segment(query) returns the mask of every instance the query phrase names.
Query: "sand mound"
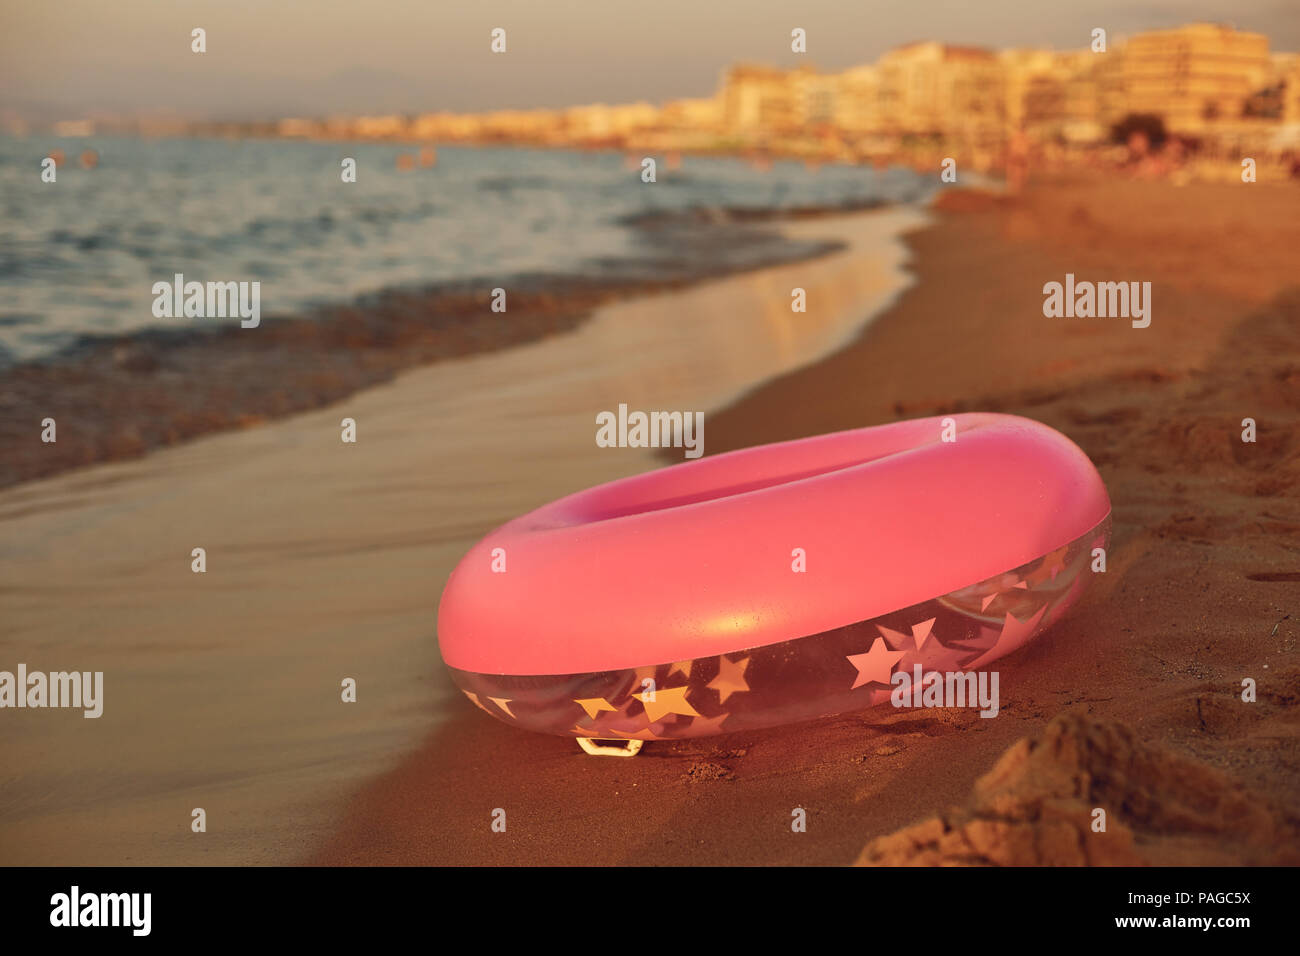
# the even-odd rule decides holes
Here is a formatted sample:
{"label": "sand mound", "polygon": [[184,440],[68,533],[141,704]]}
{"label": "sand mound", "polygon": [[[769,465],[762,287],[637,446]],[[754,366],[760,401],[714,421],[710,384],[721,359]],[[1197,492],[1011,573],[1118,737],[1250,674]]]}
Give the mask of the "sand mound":
{"label": "sand mound", "polygon": [[[1117,865],[1178,864],[1186,861],[1261,864],[1295,864],[1300,861],[1300,819],[1254,794],[1214,768],[1143,742],[1132,728],[1113,722],[1100,722],[1078,713],[1056,716],[1038,737],[1021,739],[1004,754],[989,773],[977,781],[969,804],[871,842],[860,855],[857,865]],[[1106,810],[1106,832],[1092,832],[1094,808]]]}

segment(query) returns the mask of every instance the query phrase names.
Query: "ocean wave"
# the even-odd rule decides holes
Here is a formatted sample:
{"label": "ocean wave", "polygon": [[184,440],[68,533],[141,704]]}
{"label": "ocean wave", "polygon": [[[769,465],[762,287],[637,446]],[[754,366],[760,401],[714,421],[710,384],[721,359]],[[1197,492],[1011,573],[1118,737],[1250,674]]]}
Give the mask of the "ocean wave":
{"label": "ocean wave", "polygon": [[[199,281],[261,280],[266,308],[289,313],[318,302],[346,302],[369,290],[453,281],[471,275],[496,278],[528,273],[607,275],[622,262],[638,274],[679,269],[674,256],[645,243],[646,230],[760,222],[767,219],[869,207],[914,193],[919,178],[909,173],[885,176],[847,168],[810,173],[798,164],[779,164],[764,172],[738,160],[686,157],[682,169],[664,170],[658,183],[648,184],[615,153],[582,155],[545,150],[442,147],[436,168],[398,171],[384,147],[357,143],[351,150],[359,165],[355,183],[340,180],[337,145],[271,142],[95,140],[102,164],[53,187],[23,173],[31,146],[0,137],[0,180],[16,184],[4,197],[11,214],[0,240],[0,274],[12,313],[39,316],[37,324],[0,325],[0,344],[20,358],[36,357],[52,348],[38,328],[130,332],[160,324],[151,311],[150,285],[180,272]],[[100,302],[105,287],[140,290],[110,309]]]}

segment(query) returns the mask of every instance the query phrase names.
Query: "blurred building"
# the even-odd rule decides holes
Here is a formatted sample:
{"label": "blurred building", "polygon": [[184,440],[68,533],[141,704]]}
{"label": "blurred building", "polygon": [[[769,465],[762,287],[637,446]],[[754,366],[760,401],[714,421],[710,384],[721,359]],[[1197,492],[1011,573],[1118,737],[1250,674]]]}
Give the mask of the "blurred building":
{"label": "blurred building", "polygon": [[321,135],[324,130],[324,125],[314,119],[304,118],[283,118],[277,122],[277,135],[282,138],[298,139],[314,138]]}
{"label": "blurred building", "polygon": [[387,115],[385,116],[364,116],[356,119],[353,124],[353,131],[355,136],[362,139],[402,139],[407,132],[407,118],[400,115]]}
{"label": "blurred building", "polygon": [[1109,126],[1123,111],[1123,98],[1116,58],[1088,51],[1010,50],[1000,54],[1006,97],[1005,117],[1008,130],[1022,129],[1035,139],[1050,139],[1078,143],[1096,142],[1105,138]]}
{"label": "blurred building", "polygon": [[923,42],[901,47],[884,54],[877,66],[881,130],[893,133],[944,137],[970,143],[994,142],[1001,138],[1004,130],[1006,100],[1002,64],[993,52],[982,48]]}
{"label": "blurred building", "polygon": [[834,107],[834,122],[839,128],[852,133],[878,133],[882,126],[882,116],[880,106],[880,81],[879,70],[873,64],[848,70],[835,76],[836,89]]}
{"label": "blurred building", "polygon": [[479,135],[491,140],[504,142],[517,141],[535,143],[548,141],[561,122],[560,114],[552,110],[500,110],[482,114]]}
{"label": "blurred building", "polygon": [[1266,35],[1239,31],[1224,25],[1199,23],[1173,29],[1135,34],[1122,50],[1122,79],[1128,112],[1160,115],[1169,131],[1194,135],[1204,133],[1219,122],[1241,119],[1250,96],[1266,85],[1272,70]]}
{"label": "blurred building", "polygon": [[557,110],[502,110],[475,114],[429,113],[413,118],[398,116],[280,120],[273,136],[506,142],[673,151],[757,149],[816,158],[898,158],[922,165],[961,149],[967,163],[982,169],[999,156],[1017,131],[1055,148],[1103,143],[1126,115],[1140,113],[1161,116],[1167,129],[1224,154],[1268,144],[1278,153],[1286,142],[1300,145],[1300,54],[1270,54],[1266,36],[1199,22],[1175,29],[1143,32],[1105,52],[1030,49],[1002,51],[934,42],[914,43],[888,51],[877,62],[826,75],[805,64],[791,70],[743,62],[725,70],[715,96],[664,103],[592,104]]}
{"label": "blurred building", "polygon": [[662,126],[675,129],[715,131],[721,126],[724,112],[722,104],[717,97],[711,98],[681,99],[667,102],[659,112],[658,121]]}
{"label": "blurred building", "polygon": [[800,125],[807,127],[832,127],[836,124],[840,89],[840,84],[837,76],[817,73],[812,71],[803,71],[796,74],[793,80],[798,100],[797,105]]}
{"label": "blurred building", "polygon": [[647,102],[620,105],[594,104],[570,108],[564,111],[564,129],[569,138],[580,142],[589,143],[621,142],[624,138],[656,125],[659,113],[657,108]]}
{"label": "blurred building", "polygon": [[742,133],[760,131],[778,133],[798,129],[806,119],[804,81],[813,74],[809,67],[785,70],[755,64],[737,64],[724,73],[720,97],[722,101],[724,123],[729,130]]}
{"label": "blurred building", "polygon": [[1284,124],[1300,124],[1300,53],[1276,53],[1271,56],[1272,66],[1272,74],[1271,87],[1277,91],[1279,118]]}

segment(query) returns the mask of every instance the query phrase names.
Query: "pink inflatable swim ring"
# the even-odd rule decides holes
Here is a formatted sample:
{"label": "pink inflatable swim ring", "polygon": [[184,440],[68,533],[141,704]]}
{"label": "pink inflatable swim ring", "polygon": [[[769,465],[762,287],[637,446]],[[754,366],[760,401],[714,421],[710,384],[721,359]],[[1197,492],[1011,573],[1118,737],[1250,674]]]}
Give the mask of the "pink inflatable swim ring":
{"label": "pink inflatable swim ring", "polygon": [[573,494],[505,524],[476,545],[453,571],[441,600],[438,623],[441,652],[457,684],[477,705],[503,721],[534,731],[610,740],[669,739],[740,731],[864,708],[889,699],[894,673],[977,671],[1027,643],[1075,602],[1091,578],[1095,550],[1109,544],[1110,503],[1101,478],[1085,454],[1069,439],[1039,422],[1002,414],[965,414],[908,421],[757,447],[686,462]]}

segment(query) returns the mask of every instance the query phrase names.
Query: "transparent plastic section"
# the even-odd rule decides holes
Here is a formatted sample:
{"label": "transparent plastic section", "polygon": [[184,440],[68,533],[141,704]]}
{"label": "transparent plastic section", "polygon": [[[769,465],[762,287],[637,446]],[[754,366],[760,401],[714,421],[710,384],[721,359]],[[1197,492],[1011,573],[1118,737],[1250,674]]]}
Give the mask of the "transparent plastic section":
{"label": "transparent plastic section", "polygon": [[1069,544],[1018,567],[942,596],[865,621],[784,642],[690,660],[591,673],[536,676],[488,675],[449,668],[458,686],[477,706],[504,722],[535,732],[604,739],[662,740],[711,735],[761,728],[867,708],[889,700],[894,673],[964,672],[979,671],[1032,640],[1077,601],[1093,577],[1094,549],[1109,546],[1110,516]]}

